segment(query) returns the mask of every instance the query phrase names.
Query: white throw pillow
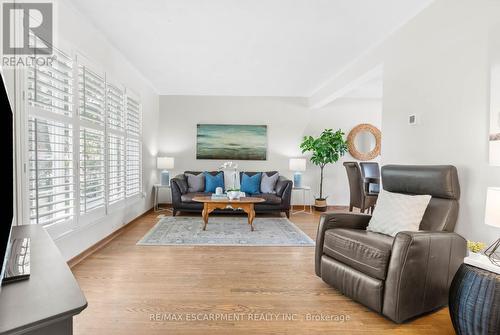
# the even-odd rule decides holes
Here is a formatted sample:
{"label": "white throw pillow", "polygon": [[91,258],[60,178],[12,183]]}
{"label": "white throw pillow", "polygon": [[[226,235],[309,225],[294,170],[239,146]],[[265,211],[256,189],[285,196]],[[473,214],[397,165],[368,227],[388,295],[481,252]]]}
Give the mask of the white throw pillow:
{"label": "white throw pillow", "polygon": [[431,195],[408,195],[381,190],[379,194],[376,206],[372,217],[367,228],[367,230],[384,234],[394,236],[401,231],[418,231],[421,222],[426,209],[431,199]]}

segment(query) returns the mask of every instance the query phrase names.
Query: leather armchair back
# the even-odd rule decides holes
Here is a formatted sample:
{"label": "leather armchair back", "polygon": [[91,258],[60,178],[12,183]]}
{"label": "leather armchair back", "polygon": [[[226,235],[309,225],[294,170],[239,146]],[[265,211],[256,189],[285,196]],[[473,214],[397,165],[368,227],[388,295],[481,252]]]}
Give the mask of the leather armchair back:
{"label": "leather armchair back", "polygon": [[432,196],[431,200],[420,225],[420,230],[437,231],[453,231],[458,217],[460,193],[460,188],[457,169],[453,166],[449,165],[436,166],[404,165],[387,165],[382,167],[382,182],[384,190],[391,192],[415,195],[422,195],[427,194]]}

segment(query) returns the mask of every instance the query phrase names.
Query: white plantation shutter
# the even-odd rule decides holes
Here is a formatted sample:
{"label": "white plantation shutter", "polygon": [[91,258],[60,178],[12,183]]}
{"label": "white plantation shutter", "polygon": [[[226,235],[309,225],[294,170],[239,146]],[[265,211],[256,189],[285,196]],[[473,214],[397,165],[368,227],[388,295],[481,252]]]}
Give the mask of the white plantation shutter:
{"label": "white plantation shutter", "polygon": [[141,188],[141,175],[140,142],[136,139],[128,138],[126,142],[126,196],[130,197],[139,193]]}
{"label": "white plantation shutter", "polygon": [[106,97],[104,76],[97,73],[82,63],[78,65],[78,91],[79,95],[78,104],[78,110],[80,122],[79,140],[79,144],[80,212],[82,214],[86,214],[98,209],[104,210],[106,203],[106,181],[105,150],[105,125]]}
{"label": "white plantation shutter", "polygon": [[30,106],[38,108],[42,110],[66,116],[72,116],[73,110],[73,67],[72,59],[61,51],[54,49],[54,54],[57,58],[52,62],[52,66],[39,66],[36,64],[28,69],[27,86],[27,90],[28,102]]}
{"label": "white plantation shutter", "polygon": [[108,158],[107,162],[108,180],[108,204],[111,205],[124,199],[126,195],[126,191],[125,138],[126,119],[124,90],[118,86],[110,83],[106,83],[106,100],[107,122],[107,146]]}
{"label": "white plantation shutter", "polygon": [[131,136],[140,137],[141,131],[141,120],[140,105],[138,99],[132,98],[134,97],[127,96],[127,125],[126,130],[128,135]]}
{"label": "white plantation shutter", "polygon": [[98,208],[104,207],[105,201],[105,168],[104,161],[105,157],[104,152],[104,132],[87,128],[81,128],[80,133],[80,213],[87,213]]}
{"label": "white plantation shutter", "polygon": [[79,86],[79,111],[80,119],[83,120],[89,121],[98,125],[104,125],[105,101],[105,83],[103,77],[90,70],[85,66],[78,66]]}
{"label": "white plantation shutter", "polygon": [[108,125],[109,129],[120,131],[125,131],[125,119],[124,98],[124,94],[123,90],[111,84],[107,84],[106,90],[107,96],[107,117]]}
{"label": "white plantation shutter", "polygon": [[26,87],[25,95],[28,124],[27,134],[28,156],[27,174],[29,210],[26,209],[30,222],[49,225],[58,224],[47,228],[54,232],[63,233],[72,228],[73,224],[85,224],[104,216],[110,210],[122,208],[126,198],[140,194],[142,189],[142,142],[141,105],[139,97],[132,92],[109,82],[104,70],[94,71],[100,67],[79,55],[70,56],[54,47],[55,60],[42,66],[34,65],[25,71]]}
{"label": "white plantation shutter", "polygon": [[72,126],[61,122],[46,120],[30,116],[28,129],[29,161],[29,192],[30,214],[30,224],[48,224],[61,222],[73,218],[74,206],[73,157]]}
{"label": "white plantation shutter", "polygon": [[39,224],[47,224],[60,223],[74,218],[75,199],[74,182],[73,131],[72,118],[74,109],[73,88],[73,63],[71,57],[54,47],[55,60],[42,66],[35,64],[26,70],[26,94],[28,117],[28,169],[29,217],[30,223]]}
{"label": "white plantation shutter", "polygon": [[115,203],[125,198],[125,178],[126,174],[125,165],[125,140],[123,136],[111,135],[111,133],[108,137],[108,183],[109,187],[108,192],[108,200],[109,204]]}
{"label": "white plantation shutter", "polygon": [[139,100],[131,94],[127,92],[126,101],[126,150],[126,196],[130,197],[140,193],[142,185],[142,168],[141,137],[141,109]]}

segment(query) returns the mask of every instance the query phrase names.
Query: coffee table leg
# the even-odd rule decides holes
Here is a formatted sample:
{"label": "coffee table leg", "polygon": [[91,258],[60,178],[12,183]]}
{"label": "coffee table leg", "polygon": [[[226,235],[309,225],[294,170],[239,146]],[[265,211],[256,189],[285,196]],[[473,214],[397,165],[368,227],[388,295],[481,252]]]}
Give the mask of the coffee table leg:
{"label": "coffee table leg", "polygon": [[250,204],[247,214],[248,214],[248,224],[250,225],[251,229],[251,231],[254,231],[253,222],[253,221],[255,217],[255,213],[253,204]]}
{"label": "coffee table leg", "polygon": [[206,203],[204,203],[204,208],[202,212],[202,215],[204,223],[203,229],[205,232],[208,222],[208,204]]}

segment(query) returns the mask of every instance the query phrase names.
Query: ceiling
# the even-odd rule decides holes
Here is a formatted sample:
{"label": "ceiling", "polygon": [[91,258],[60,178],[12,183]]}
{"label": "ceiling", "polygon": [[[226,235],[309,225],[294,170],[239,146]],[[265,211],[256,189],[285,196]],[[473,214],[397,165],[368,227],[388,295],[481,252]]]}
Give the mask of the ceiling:
{"label": "ceiling", "polygon": [[383,79],[381,75],[377,77],[367,81],[361,84],[357,87],[342,96],[342,98],[368,99],[383,99]]}
{"label": "ceiling", "polygon": [[292,96],[308,97],[324,83],[366,50],[380,42],[424,8],[432,0],[184,0],[72,0],[78,10],[88,18],[128,59],[151,83],[159,94],[172,95]]}

